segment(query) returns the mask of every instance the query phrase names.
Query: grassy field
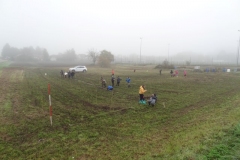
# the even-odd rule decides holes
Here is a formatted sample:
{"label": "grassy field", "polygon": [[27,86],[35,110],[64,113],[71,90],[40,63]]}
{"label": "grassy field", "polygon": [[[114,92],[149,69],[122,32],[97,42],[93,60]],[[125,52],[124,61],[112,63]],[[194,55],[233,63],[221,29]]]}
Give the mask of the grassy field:
{"label": "grassy field", "polygon": [[[240,159],[240,98],[239,73],[196,73],[189,70],[185,79],[181,70],[179,77],[170,77],[169,70],[163,70],[162,75],[152,66],[114,66],[115,75],[122,78],[120,85],[115,87],[113,91],[108,91],[101,87],[100,77],[103,76],[110,85],[111,69],[106,69],[95,67],[88,67],[88,73],[77,73],[74,79],[60,78],[60,69],[67,70],[67,67],[17,67],[13,65],[6,68],[1,68],[0,84],[1,88],[0,106],[0,159],[49,159],[53,160],[66,159],[76,159],[80,160],[87,159],[178,159]],[[152,107],[138,103],[139,98],[138,91],[141,84],[146,86],[147,91],[144,96],[149,97],[152,93],[156,93],[158,98],[156,106]],[[51,127],[49,117],[48,84],[50,84],[53,110],[53,124]],[[131,79],[131,88],[127,87],[125,80],[128,75]]]}

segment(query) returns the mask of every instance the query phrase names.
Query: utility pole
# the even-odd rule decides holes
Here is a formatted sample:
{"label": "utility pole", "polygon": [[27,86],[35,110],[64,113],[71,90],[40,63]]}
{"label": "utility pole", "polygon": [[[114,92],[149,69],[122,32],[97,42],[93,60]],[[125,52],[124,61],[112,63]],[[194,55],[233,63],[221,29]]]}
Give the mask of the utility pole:
{"label": "utility pole", "polygon": [[168,45],[168,63],[169,61],[169,43]]}
{"label": "utility pole", "polygon": [[[237,61],[237,68],[238,66],[239,55],[240,43],[240,35],[239,38],[239,43],[238,48]],[[238,30],[239,31],[240,33],[240,30]]]}

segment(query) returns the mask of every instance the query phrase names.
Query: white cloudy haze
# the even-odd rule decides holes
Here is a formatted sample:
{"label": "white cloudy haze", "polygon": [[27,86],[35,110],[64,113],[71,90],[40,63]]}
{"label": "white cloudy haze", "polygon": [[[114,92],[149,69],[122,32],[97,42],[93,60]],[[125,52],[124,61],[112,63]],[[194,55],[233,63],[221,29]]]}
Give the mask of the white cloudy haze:
{"label": "white cloudy haze", "polygon": [[98,51],[105,49],[116,55],[124,54],[122,55],[139,54],[140,50],[140,37],[142,37],[142,55],[150,55],[167,56],[169,43],[169,53],[172,55],[182,52],[189,52],[206,55],[222,51],[229,53],[236,54],[237,50],[240,31],[240,0],[0,0],[0,49],[7,43],[14,47],[20,48],[32,46],[46,48],[50,54],[56,54],[74,48],[77,54],[82,54],[87,53],[89,49],[94,49]]}

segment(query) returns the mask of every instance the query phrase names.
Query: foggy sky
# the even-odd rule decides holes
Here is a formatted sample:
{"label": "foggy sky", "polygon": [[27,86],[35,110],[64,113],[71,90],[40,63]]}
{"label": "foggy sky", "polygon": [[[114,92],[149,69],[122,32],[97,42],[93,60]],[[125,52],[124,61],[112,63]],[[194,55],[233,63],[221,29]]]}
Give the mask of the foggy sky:
{"label": "foggy sky", "polygon": [[7,42],[13,47],[21,48],[32,46],[46,48],[50,54],[56,54],[74,48],[77,54],[86,54],[90,48],[99,51],[105,49],[112,52],[115,55],[126,55],[135,54],[139,55],[140,51],[140,37],[142,37],[142,55],[149,55],[168,56],[168,46],[170,56],[184,51],[206,55],[222,51],[229,53],[237,53],[238,42],[240,34],[240,1],[238,0],[0,0],[0,50]]}

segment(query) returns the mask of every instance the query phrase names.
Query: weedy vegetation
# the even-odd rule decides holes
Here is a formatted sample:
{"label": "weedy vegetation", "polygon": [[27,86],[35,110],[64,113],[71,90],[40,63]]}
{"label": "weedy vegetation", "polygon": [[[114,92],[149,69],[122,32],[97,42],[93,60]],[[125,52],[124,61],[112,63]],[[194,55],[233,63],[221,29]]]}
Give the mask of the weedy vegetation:
{"label": "weedy vegetation", "polygon": [[[101,68],[90,66],[87,73],[77,73],[73,79],[60,78],[60,69],[67,71],[68,67],[31,67],[10,65],[10,67],[1,68],[0,83],[1,87],[0,108],[0,159],[109,159],[216,159],[240,159],[240,122],[240,86],[238,85],[240,77],[239,73],[225,73],[221,72],[213,73],[197,73],[189,70],[186,79],[180,69],[178,77],[170,77],[170,70],[163,70],[160,76],[159,71],[152,66],[138,66],[118,65],[114,66],[115,76],[119,76],[122,80],[119,86],[114,87],[113,92],[101,87],[100,77],[103,76],[110,85],[111,69]],[[153,107],[137,103],[139,99],[138,90],[143,83],[146,87],[147,91],[144,96],[149,97],[152,93],[156,93],[158,98],[157,104]],[[48,84],[51,84],[51,92],[53,112],[53,126],[50,125],[49,114]],[[129,76],[131,80],[131,88],[127,87],[125,80]]]}

